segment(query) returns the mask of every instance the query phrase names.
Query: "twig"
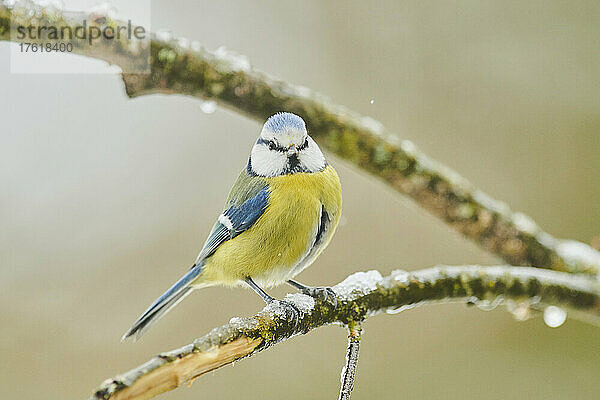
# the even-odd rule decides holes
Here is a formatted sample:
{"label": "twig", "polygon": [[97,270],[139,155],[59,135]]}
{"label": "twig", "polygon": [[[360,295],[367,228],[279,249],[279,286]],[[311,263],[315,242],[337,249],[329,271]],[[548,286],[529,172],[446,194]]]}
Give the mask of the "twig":
{"label": "twig", "polygon": [[354,385],[355,377],[359,354],[359,350],[362,332],[362,328],[359,322],[351,324],[348,328],[349,332],[348,337],[348,345],[346,357],[346,363],[342,370],[341,377],[341,385],[339,397],[339,400],[350,400]]}
{"label": "twig", "polygon": [[233,318],[228,324],[214,329],[208,334],[183,347],[157,356],[141,366],[106,381],[95,391],[91,399],[147,399],[191,381],[197,376],[263,350],[279,342],[328,324],[343,324],[351,327],[372,315],[386,311],[396,312],[427,303],[441,303],[453,301],[462,301],[487,309],[503,303],[510,305],[518,304],[520,309],[540,309],[552,304],[567,311],[571,316],[595,323],[600,323],[600,282],[564,273],[527,267],[498,266],[494,267],[462,266],[455,267],[442,266],[412,272],[396,271],[384,278],[376,271],[355,273],[333,288],[339,298],[337,306],[301,294],[287,295],[286,300],[295,304],[303,313],[297,325],[286,319],[286,309],[274,303],[252,318]]}
{"label": "twig", "polygon": [[[308,89],[275,80],[253,69],[244,57],[220,49],[213,53],[196,46],[192,49],[180,46],[190,41],[161,41],[154,38],[151,43],[151,73],[143,75],[123,73],[127,96],[134,97],[155,93],[188,95],[207,100],[211,100],[261,121],[273,113],[284,110],[299,114],[305,119],[312,135],[323,148],[381,179],[398,191],[412,198],[418,204],[485,249],[513,265],[527,265],[569,272],[582,272],[598,276],[600,269],[600,253],[583,243],[559,240],[542,231],[535,222],[523,214],[512,212],[504,203],[494,200],[475,188],[455,172],[420,153],[408,140],[400,142],[386,131],[379,122],[330,103],[326,98]],[[102,59],[121,66],[124,70],[139,63],[139,48],[131,49],[126,38],[88,47],[75,40],[74,53]],[[37,24],[69,25],[70,21],[57,12],[38,13],[33,23],[28,15],[11,15],[11,9],[0,4],[0,40],[11,40],[9,33],[11,26]]]}

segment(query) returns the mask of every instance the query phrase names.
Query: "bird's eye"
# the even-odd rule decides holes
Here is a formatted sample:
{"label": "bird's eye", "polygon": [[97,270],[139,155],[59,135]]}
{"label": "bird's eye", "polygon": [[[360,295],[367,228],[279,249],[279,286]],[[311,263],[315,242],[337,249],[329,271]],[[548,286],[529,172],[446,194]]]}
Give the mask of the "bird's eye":
{"label": "bird's eye", "polygon": [[303,143],[298,148],[299,151],[302,150],[306,149],[308,146],[308,139],[305,139]]}
{"label": "bird's eye", "polygon": [[276,150],[277,148],[277,146],[275,142],[273,141],[269,141],[268,146],[269,144],[269,149],[272,150]]}

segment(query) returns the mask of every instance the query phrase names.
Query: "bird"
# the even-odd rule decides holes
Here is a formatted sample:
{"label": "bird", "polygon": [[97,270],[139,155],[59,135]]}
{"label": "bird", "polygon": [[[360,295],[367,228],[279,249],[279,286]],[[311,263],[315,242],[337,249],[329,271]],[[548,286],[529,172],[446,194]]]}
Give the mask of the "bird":
{"label": "bird", "polygon": [[[313,263],[330,242],[338,225],[342,210],[342,193],[340,179],[335,169],[328,163],[316,142],[309,136],[304,120],[298,115],[287,112],[279,112],[268,118],[251,150],[248,160],[229,193],[224,210],[218,217],[199,254],[189,271],[150,305],[123,336],[122,341],[134,335],[137,340],[157,321],[194,290],[212,286],[238,287],[243,286],[253,289],[268,305],[276,300],[263,289],[287,283],[306,294],[338,305],[335,293],[330,287],[310,287],[292,279]],[[281,301],[297,323],[299,310],[289,302]]]}

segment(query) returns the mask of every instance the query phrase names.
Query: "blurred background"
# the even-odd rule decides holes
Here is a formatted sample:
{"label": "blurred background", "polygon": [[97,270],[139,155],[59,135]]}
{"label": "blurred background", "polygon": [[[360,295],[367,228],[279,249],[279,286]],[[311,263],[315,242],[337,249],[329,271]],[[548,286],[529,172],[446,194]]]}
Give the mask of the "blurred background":
{"label": "blurred background", "polygon": [[[225,109],[205,113],[199,100],[178,96],[150,96],[127,100],[119,76],[112,74],[64,75],[12,75],[6,61],[10,44],[0,42],[0,120],[0,353],[0,391],[5,399],[85,399],[102,380],[141,364],[153,355],[187,343],[233,317],[252,315],[264,306],[258,296],[246,290],[211,288],[195,293],[156,325],[139,343],[120,343],[120,337],[140,313],[190,266],[205,239],[260,129],[260,124]],[[362,114],[378,119],[391,131],[416,143],[426,154],[454,168],[487,193],[528,214],[553,235],[588,242],[600,234],[600,92],[599,1],[361,1],[152,2],[152,30],[171,28],[175,35],[196,39],[212,50],[224,46],[247,56],[255,67],[290,82],[307,86]],[[600,329],[569,319],[558,329],[547,328],[540,317],[519,323],[504,308],[488,313],[461,305],[442,305],[371,318],[366,323],[354,399],[481,399],[593,399],[600,392]],[[298,277],[307,284],[333,285],[355,271],[375,268],[385,274],[396,268],[416,269],[438,264],[491,264],[499,262],[376,180],[329,155],[340,174],[344,190],[344,217],[335,239],[315,264]],[[346,347],[345,329],[325,327],[286,342],[252,358],[201,377],[194,384],[163,395],[164,399],[336,398]],[[105,68],[103,61],[85,60],[93,68]],[[288,287],[271,290],[273,295],[284,296]],[[75,62],[78,56],[64,55],[64,63]]]}

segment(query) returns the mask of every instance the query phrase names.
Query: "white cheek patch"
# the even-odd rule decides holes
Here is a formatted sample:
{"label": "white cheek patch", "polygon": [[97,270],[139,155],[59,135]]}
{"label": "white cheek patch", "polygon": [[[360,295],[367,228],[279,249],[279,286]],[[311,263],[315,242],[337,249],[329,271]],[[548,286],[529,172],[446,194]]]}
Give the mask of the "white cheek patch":
{"label": "white cheek patch", "polygon": [[314,172],[321,171],[325,167],[326,163],[325,157],[320,150],[318,146],[310,136],[307,137],[308,142],[308,146],[303,150],[298,153],[298,157],[300,164],[310,172]]}
{"label": "white cheek patch", "polygon": [[253,148],[251,154],[251,166],[254,173],[261,176],[274,177],[282,174],[287,164],[287,157],[285,153],[270,150],[266,145],[260,144],[256,144]]}

